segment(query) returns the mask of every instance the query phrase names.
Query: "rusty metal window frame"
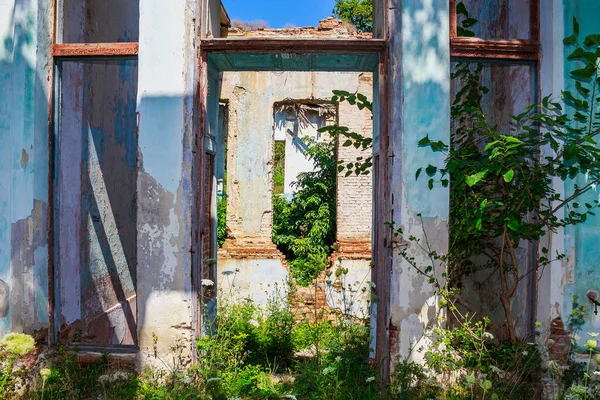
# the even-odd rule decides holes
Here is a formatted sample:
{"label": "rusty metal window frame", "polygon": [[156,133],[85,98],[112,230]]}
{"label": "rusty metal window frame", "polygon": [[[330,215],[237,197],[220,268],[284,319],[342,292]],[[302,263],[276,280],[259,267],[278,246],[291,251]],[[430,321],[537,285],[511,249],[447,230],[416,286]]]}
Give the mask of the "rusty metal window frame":
{"label": "rusty metal window frame", "polygon": [[[528,39],[485,39],[474,37],[460,37],[457,33],[457,17],[456,10],[457,0],[449,0],[450,4],[450,51],[451,61],[461,61],[487,63],[502,63],[508,65],[528,65],[533,66],[533,77],[534,83],[533,94],[536,99],[541,99],[541,87],[540,83],[541,65],[540,0],[530,0],[530,34]],[[530,274],[528,293],[528,328],[531,332],[535,332],[535,319],[537,304],[537,274]],[[534,269],[537,262],[533,262]]]}
{"label": "rusty metal window frame", "polygon": [[541,45],[540,44],[540,0],[530,0],[530,35],[529,39],[485,39],[474,37],[461,37],[457,35],[457,17],[456,10],[457,0],[449,0],[450,4],[450,45],[452,58],[490,60],[504,60],[539,61]]}
{"label": "rusty metal window frame", "polygon": [[[49,313],[48,334],[48,343],[55,343],[59,342],[58,333],[59,322],[57,318],[55,307],[60,298],[59,291],[56,285],[56,260],[55,237],[57,233],[55,229],[55,199],[57,194],[54,189],[56,169],[55,161],[56,149],[55,129],[56,125],[55,107],[59,92],[56,79],[58,64],[62,61],[69,60],[120,59],[137,59],[139,46],[139,42],[101,43],[57,43],[58,15],[58,0],[51,0],[50,15],[51,19],[50,34],[51,38],[50,51],[50,65],[48,73],[48,82],[49,86],[48,95],[48,150],[49,158],[48,181],[48,215],[47,234],[48,256],[48,309]],[[85,346],[86,351],[108,351],[112,353],[133,353],[137,351],[137,346]]]}

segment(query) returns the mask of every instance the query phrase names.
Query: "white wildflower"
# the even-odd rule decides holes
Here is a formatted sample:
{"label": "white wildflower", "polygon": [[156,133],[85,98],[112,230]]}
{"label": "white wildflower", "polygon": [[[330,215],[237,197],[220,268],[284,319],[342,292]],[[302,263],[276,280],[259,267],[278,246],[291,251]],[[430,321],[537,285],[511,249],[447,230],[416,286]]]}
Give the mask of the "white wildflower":
{"label": "white wildflower", "polygon": [[336,362],[338,363],[342,361],[342,357],[341,356],[337,356],[335,359]]}
{"label": "white wildflower", "polygon": [[259,327],[259,323],[256,319],[252,319],[248,321],[249,324],[255,327]]}
{"label": "white wildflower", "polygon": [[207,287],[214,286],[214,282],[212,280],[208,279],[202,279],[201,282],[202,285]]}
{"label": "white wildflower", "polygon": [[191,384],[192,382],[192,380],[190,376],[186,375],[182,378],[182,382],[185,384]]}
{"label": "white wildflower", "polygon": [[288,394],[286,395],[284,395],[279,398],[286,399],[297,400],[297,399],[294,395]]}
{"label": "white wildflower", "polygon": [[488,332],[484,332],[483,334],[483,338],[489,340],[493,340],[494,338],[493,334],[492,334]]}
{"label": "white wildflower", "polygon": [[334,371],[335,370],[331,367],[327,367],[323,369],[322,373],[323,375],[327,375]]}
{"label": "white wildflower", "polygon": [[121,379],[125,379],[129,378],[129,374],[125,372],[118,371],[113,374],[108,374],[102,375],[98,377],[98,381],[103,384],[108,383],[113,383]]}
{"label": "white wildflower", "polygon": [[503,371],[497,367],[495,366],[491,366],[490,368],[492,372],[494,372],[496,374],[501,374],[505,372]]}
{"label": "white wildflower", "polygon": [[368,383],[370,383],[374,381],[375,379],[375,377],[373,376],[366,378],[365,382]]}
{"label": "white wildflower", "polygon": [[527,351],[523,351],[522,354],[524,356],[526,356],[530,353]]}

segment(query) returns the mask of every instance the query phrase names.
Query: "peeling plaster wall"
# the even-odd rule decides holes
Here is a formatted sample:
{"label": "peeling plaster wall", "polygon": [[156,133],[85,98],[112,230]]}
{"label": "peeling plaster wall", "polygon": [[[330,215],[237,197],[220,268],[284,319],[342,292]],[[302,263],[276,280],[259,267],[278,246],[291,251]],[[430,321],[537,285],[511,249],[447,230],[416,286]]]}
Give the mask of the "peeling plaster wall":
{"label": "peeling plaster wall", "polygon": [[0,337],[12,330],[32,333],[48,326],[47,235],[48,173],[48,95],[50,2],[46,0],[0,0],[0,280]]}
{"label": "peeling plaster wall", "polygon": [[[540,84],[542,95],[557,94],[564,89],[565,75],[565,64],[563,40],[565,36],[563,0],[549,0],[541,10],[541,41],[542,51]],[[568,260],[555,260],[539,277],[537,300],[537,319],[542,325],[539,330],[542,333],[538,339],[539,343],[545,343],[551,332],[551,324],[553,320],[563,317],[564,290]],[[551,254],[563,254],[565,250],[565,233],[563,228],[542,239],[542,245],[548,248]],[[559,193],[565,193],[565,183],[559,178],[555,178],[553,184]],[[550,155],[555,155],[551,148],[545,148],[545,152]]]}
{"label": "peeling plaster wall", "polygon": [[[389,76],[391,98],[389,126],[391,154],[384,155],[392,158],[390,191],[393,201],[393,220],[397,226],[402,227],[406,235],[412,235],[424,241],[426,236],[437,252],[446,253],[448,244],[448,223],[449,203],[448,190],[439,186],[430,191],[425,179],[415,180],[415,171],[430,164],[441,167],[444,161],[444,155],[418,147],[417,142],[427,134],[433,140],[441,140],[449,144],[450,136],[450,90],[449,17],[448,0],[432,0],[420,2],[406,2],[391,0],[389,15],[390,32],[402,32],[391,37]],[[425,329],[436,323],[437,302],[433,287],[394,251],[389,297],[390,305],[389,333],[390,337],[390,362],[395,362],[397,355],[418,361],[423,355],[414,350],[426,343],[422,336]],[[408,252],[416,258],[416,262],[426,264],[426,255],[413,247]]]}
{"label": "peeling plaster wall", "polygon": [[[579,303],[585,306],[585,324],[582,328],[581,340],[584,344],[589,338],[584,332],[600,332],[600,315],[594,315],[594,307],[585,297],[588,290],[593,289],[600,291],[600,257],[598,257],[598,247],[600,243],[600,214],[596,213],[595,217],[590,215],[585,223],[571,227],[565,230],[564,245],[564,251],[567,256],[563,278],[564,288],[564,298],[562,308],[563,320],[568,316],[572,308],[572,298],[574,294],[580,298]],[[572,18],[576,17],[580,25],[580,37],[584,39],[586,35],[599,33],[600,3],[594,0],[564,0],[564,36],[570,35],[573,30]],[[573,93],[577,93],[573,82],[570,78],[570,71],[576,68],[576,64],[566,60],[566,56],[573,50],[569,48],[564,48],[564,57],[565,61],[564,74],[567,89]],[[600,200],[600,186],[595,186],[577,201],[582,204],[594,200]],[[582,177],[578,182],[566,181],[565,190],[567,194],[572,192],[575,182],[581,186],[587,184],[586,179]]]}
{"label": "peeling plaster wall", "polygon": [[150,355],[153,345],[153,333],[158,336],[158,353],[169,361],[169,346],[182,339],[192,351],[193,328],[192,267],[192,231],[192,215],[196,202],[196,182],[198,171],[195,167],[197,153],[194,149],[201,144],[193,140],[197,133],[197,85],[198,79],[197,38],[199,17],[198,2],[191,0],[172,0],[166,8],[163,0],[149,0],[140,3],[139,83],[138,98],[139,125],[137,199],[137,275],[138,313],[138,338],[139,342],[138,365],[153,364],[163,367],[162,362]]}

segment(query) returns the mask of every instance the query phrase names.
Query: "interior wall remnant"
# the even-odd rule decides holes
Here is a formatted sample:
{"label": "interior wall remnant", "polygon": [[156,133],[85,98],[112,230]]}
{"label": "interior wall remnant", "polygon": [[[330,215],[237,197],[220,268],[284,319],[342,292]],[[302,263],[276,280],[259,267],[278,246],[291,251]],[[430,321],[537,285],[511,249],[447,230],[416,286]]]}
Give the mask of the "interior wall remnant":
{"label": "interior wall remnant", "polygon": [[[373,173],[357,175],[353,173],[346,177],[346,170],[338,171],[337,181],[336,238],[336,249],[330,258],[333,267],[349,271],[336,279],[335,285],[339,288],[328,296],[328,302],[331,307],[347,308],[347,312],[360,317],[368,317],[371,297],[372,230],[373,226],[373,193],[374,177]],[[373,138],[374,125],[372,112],[366,108],[361,110],[346,101],[339,104],[338,119],[339,126],[344,126],[366,138]],[[338,161],[353,162],[359,158],[366,159],[373,155],[371,149],[365,150],[351,146],[344,146],[344,137],[338,141]],[[364,95],[373,103],[373,74],[358,74],[358,92]],[[342,288],[347,292],[352,293],[353,301],[349,306],[344,299],[349,295],[343,293]]]}
{"label": "interior wall remnant", "polygon": [[[282,260],[283,256],[272,242],[273,202],[273,150],[278,121],[274,120],[273,105],[279,102],[289,103],[295,101],[313,103],[330,101],[333,90],[346,90],[353,93],[360,89],[360,73],[318,72],[224,72],[221,98],[228,102],[229,111],[227,175],[227,219],[228,237],[218,254],[218,275],[222,282],[221,289],[227,293],[226,282],[230,281],[240,289],[242,297],[254,297],[266,301],[265,288],[279,286],[281,290],[285,289],[288,276],[287,268]],[[259,281],[252,278],[253,271],[257,272],[257,265],[266,276]],[[234,274],[229,279],[222,279],[222,273]],[[357,111],[357,119],[362,118]],[[367,195],[369,205],[371,198]],[[265,269],[264,265],[272,266]],[[370,116],[367,123],[371,123]]]}
{"label": "interior wall remnant", "polygon": [[50,3],[45,1],[28,1],[5,0],[0,2],[0,330],[0,337],[10,332],[25,332],[35,334],[38,339],[45,339],[48,326],[48,241],[47,237],[48,219],[48,78],[50,58]]}

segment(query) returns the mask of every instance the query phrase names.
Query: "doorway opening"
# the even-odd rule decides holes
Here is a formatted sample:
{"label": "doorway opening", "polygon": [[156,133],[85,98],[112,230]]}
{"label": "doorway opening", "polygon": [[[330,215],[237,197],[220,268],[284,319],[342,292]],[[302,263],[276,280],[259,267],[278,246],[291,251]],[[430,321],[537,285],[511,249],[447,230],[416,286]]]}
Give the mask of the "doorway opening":
{"label": "doorway opening", "polygon": [[[223,313],[228,313],[239,304],[258,310],[290,311],[296,323],[318,323],[341,318],[365,321],[363,327],[371,326],[371,332],[366,331],[364,360],[375,357],[375,334],[377,323],[377,304],[371,304],[377,290],[378,268],[374,268],[375,232],[382,231],[376,227],[374,211],[378,184],[376,180],[380,148],[379,75],[382,58],[380,52],[366,51],[357,53],[279,52],[233,52],[208,50],[202,56],[205,81],[201,83],[201,99],[204,99],[202,158],[199,226],[204,227],[197,247],[203,251],[196,264],[197,304],[196,330],[205,334],[214,333]],[[357,147],[352,135],[367,139]],[[364,162],[371,165],[360,171],[353,169]],[[367,109],[357,97],[370,105]],[[254,319],[261,325],[262,316]],[[347,130],[340,134],[339,126]]]}

